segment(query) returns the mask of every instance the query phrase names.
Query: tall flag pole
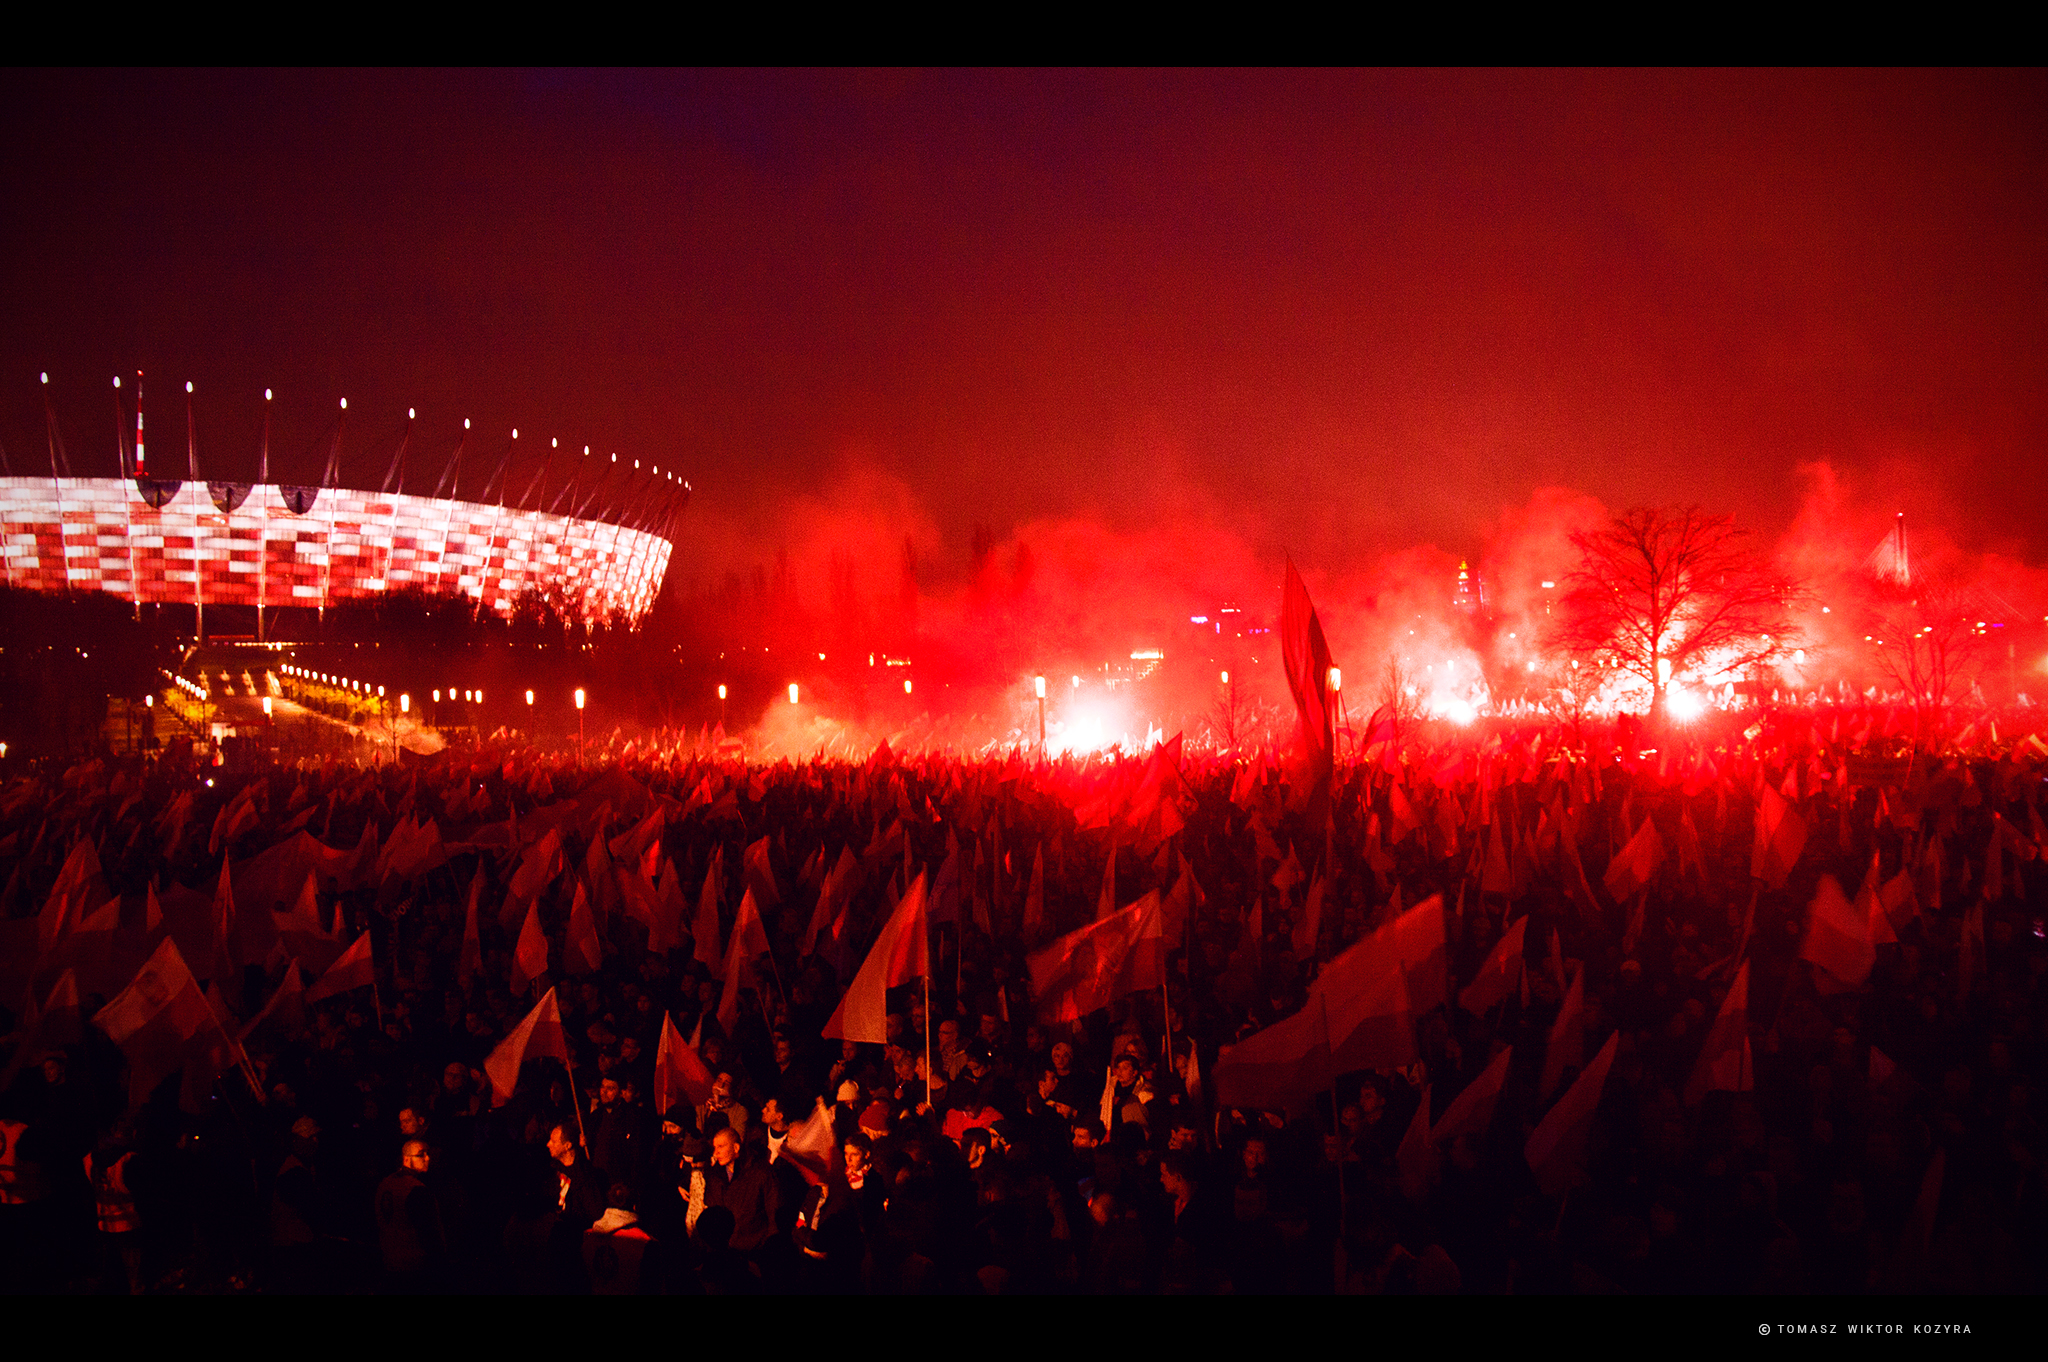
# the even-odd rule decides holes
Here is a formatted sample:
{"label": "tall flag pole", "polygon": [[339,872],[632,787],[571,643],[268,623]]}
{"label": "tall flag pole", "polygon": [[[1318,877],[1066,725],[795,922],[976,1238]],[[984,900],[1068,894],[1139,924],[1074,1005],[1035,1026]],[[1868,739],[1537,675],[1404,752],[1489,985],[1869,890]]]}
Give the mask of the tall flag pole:
{"label": "tall flag pole", "polygon": [[147,477],[144,437],[143,398],[143,372],[139,368],[136,372],[136,419],[135,423],[134,462],[135,478],[140,479]]}
{"label": "tall flag pole", "polygon": [[[268,449],[270,441],[272,406],[272,389],[266,388],[264,395],[265,404],[259,454],[259,474],[256,495],[260,499],[269,483],[268,466]],[[260,529],[258,565],[259,585],[257,600],[257,641],[264,642],[264,609],[267,593],[267,575],[268,541],[266,532]],[[261,519],[261,524],[267,527],[270,517],[266,514]]]}
{"label": "tall flag pole", "polygon": [[136,621],[140,620],[140,588],[135,569],[131,488],[125,485],[130,474],[123,428],[125,424],[125,412],[120,395],[121,379],[117,374],[112,381],[115,402],[117,457],[121,467],[124,522],[124,534],[129,570],[129,587],[133,600]]}
{"label": "tall flag pole", "polygon": [[60,570],[62,574],[62,590],[70,591],[70,577],[68,552],[65,546],[65,512],[63,496],[64,482],[68,474],[68,466],[60,473],[60,441],[53,403],[50,397],[48,373],[44,371],[41,375],[46,412],[46,426],[50,467],[58,510],[58,527]]}
{"label": "tall flag pole", "polygon": [[[204,644],[203,565],[204,557],[201,546],[201,536],[203,529],[203,512],[195,510],[192,543],[192,558],[194,573],[194,590],[196,638],[199,643]],[[189,379],[186,385],[187,402],[188,452],[188,482],[194,485],[199,481],[196,457],[196,429],[194,413],[193,383]]]}

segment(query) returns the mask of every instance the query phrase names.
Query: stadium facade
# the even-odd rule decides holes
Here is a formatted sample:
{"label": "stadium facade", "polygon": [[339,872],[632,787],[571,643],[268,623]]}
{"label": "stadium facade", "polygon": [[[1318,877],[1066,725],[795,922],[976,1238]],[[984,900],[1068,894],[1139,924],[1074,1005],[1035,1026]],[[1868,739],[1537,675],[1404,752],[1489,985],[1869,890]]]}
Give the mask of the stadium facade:
{"label": "stadium facade", "polygon": [[45,591],[101,591],[140,603],[316,608],[408,587],[467,596],[504,614],[529,589],[539,589],[588,621],[622,611],[637,624],[656,599],[673,546],[661,532],[594,519],[454,499],[342,488],[186,480],[0,476],[0,519],[6,584]]}

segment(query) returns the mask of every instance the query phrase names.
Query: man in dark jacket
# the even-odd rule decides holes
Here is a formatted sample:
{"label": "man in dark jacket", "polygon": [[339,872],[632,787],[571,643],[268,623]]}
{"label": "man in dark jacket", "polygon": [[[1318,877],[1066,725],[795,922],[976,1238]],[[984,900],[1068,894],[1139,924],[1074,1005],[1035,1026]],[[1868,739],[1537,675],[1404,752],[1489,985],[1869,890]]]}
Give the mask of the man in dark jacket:
{"label": "man in dark jacket", "polygon": [[546,1147],[557,1176],[557,1206],[563,1220],[579,1234],[602,1216],[606,1207],[606,1185],[589,1160],[584,1158],[575,1141],[572,1125],[556,1122],[548,1131]]}
{"label": "man in dark jacket", "polygon": [[431,1159],[426,1141],[413,1137],[403,1142],[399,1169],[382,1180],[375,1193],[374,1210],[384,1266],[394,1287],[405,1293],[428,1288],[442,1261],[445,1237],[435,1193],[425,1180]]}
{"label": "man in dark jacket", "polygon": [[776,1183],[764,1161],[746,1150],[739,1136],[728,1127],[713,1135],[711,1152],[712,1164],[705,1177],[705,1205],[726,1208],[735,1219],[731,1247],[741,1253],[753,1253],[775,1233]]}

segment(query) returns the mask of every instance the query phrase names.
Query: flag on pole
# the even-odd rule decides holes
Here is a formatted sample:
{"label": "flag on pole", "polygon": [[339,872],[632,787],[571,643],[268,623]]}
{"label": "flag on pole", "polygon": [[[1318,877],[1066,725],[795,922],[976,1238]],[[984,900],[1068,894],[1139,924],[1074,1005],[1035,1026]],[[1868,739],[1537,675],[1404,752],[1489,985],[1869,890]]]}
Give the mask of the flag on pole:
{"label": "flag on pole", "polygon": [[1419,1203],[1426,1199],[1439,1171],[1439,1156],[1431,1131],[1431,1086],[1425,1084],[1416,1110],[1398,1149],[1396,1159],[1402,1193],[1412,1202]]}
{"label": "flag on pole", "polygon": [[375,984],[370,933],[365,930],[305,994],[305,1002],[310,1005],[339,994]]}
{"label": "flag on pole", "polygon": [[1647,888],[1662,861],[1662,845],[1653,820],[1646,816],[1641,826],[1609,864],[1604,881],[1609,896],[1618,904]]}
{"label": "flag on pole", "polygon": [[751,886],[745,890],[729,943],[724,964],[724,984],[716,1016],[727,1038],[732,1036],[738,1020],[740,989],[754,984],[753,960],[769,952],[769,944],[753,895]]}
{"label": "flag on pole", "polygon": [[1748,1031],[1747,1013],[1749,964],[1745,959],[1740,966],[1709,1032],[1685,1090],[1685,1101],[1688,1106],[1698,1106],[1710,1091],[1747,1092],[1754,1088],[1754,1075]]}
{"label": "flag on pole", "polygon": [[482,960],[478,914],[483,881],[482,871],[481,866],[472,881],[465,910],[464,932],[459,954],[457,971],[458,983],[465,987],[482,970]]}
{"label": "flag on pole", "polygon": [[665,1114],[672,1106],[682,1103],[694,1105],[707,1102],[712,1094],[715,1077],[692,1046],[683,1039],[669,1014],[665,1013],[657,1051],[653,1094],[657,1114]]}
{"label": "flag on pole", "polygon": [[1440,1145],[1463,1135],[1481,1139],[1487,1132],[1511,1062],[1513,1047],[1508,1045],[1490,1062],[1486,1069],[1458,1095],[1437,1122],[1432,1132],[1432,1139]]}
{"label": "flag on pole", "polygon": [[1517,987],[1524,969],[1525,936],[1528,919],[1526,914],[1513,923],[1497,942],[1472,980],[1459,994],[1459,1006],[1475,1015],[1480,1015],[1507,998]]}
{"label": "flag on pole", "polygon": [[214,1077],[235,1062],[234,1046],[186,965],[173,939],[166,937],[132,982],[92,1018],[94,1022],[125,1055],[130,1071],[129,1106],[140,1106],[163,1079],[182,1068],[186,1071],[180,1101],[191,1111]]}
{"label": "flag on pole", "polygon": [[1752,877],[1763,880],[1771,890],[1781,889],[1800,856],[1807,836],[1806,823],[1798,812],[1790,807],[1778,791],[1766,783],[1760,792],[1755,824],[1755,839],[1752,861]]}
{"label": "flag on pole", "polygon": [[1580,1066],[1584,1063],[1583,1038],[1585,1015],[1583,1000],[1583,965],[1574,975],[1559,1012],[1548,1033],[1538,1097],[1546,1101],[1556,1090],[1566,1068]]}
{"label": "flag on pole", "polygon": [[527,913],[515,946],[510,980],[512,992],[516,995],[527,991],[548,969],[548,944],[538,917],[538,900],[529,903]]}
{"label": "flag on pole", "polygon": [[579,882],[575,888],[564,947],[564,967],[570,975],[596,973],[602,966],[602,945],[583,885]]}
{"label": "flag on pole", "polygon": [[285,976],[264,1006],[241,1028],[237,1038],[243,1044],[264,1025],[270,1024],[287,1037],[303,1034],[307,1023],[305,989],[298,961],[292,960],[287,967]]}
{"label": "flag on pole", "polygon": [[712,856],[707,868],[692,929],[694,960],[713,969],[720,968],[723,959],[720,943],[719,914],[718,908],[722,895],[722,864],[723,850],[722,846]]}
{"label": "flag on pole", "polygon": [[1537,1126],[1525,1144],[1525,1157],[1544,1195],[1556,1197],[1568,1189],[1579,1173],[1604,1085],[1616,1052],[1619,1032],[1611,1034],[1595,1058]]}
{"label": "flag on pole", "polygon": [[522,1066],[528,1059],[555,1057],[566,1067],[571,1067],[570,1053],[554,989],[550,987],[531,1011],[493,1051],[483,1065],[493,1088],[492,1107],[503,1106],[513,1096]]}
{"label": "flag on pole", "polygon": [[886,990],[929,974],[929,954],[925,875],[921,871],[898,903],[822,1032],[824,1037],[878,1043],[887,1041]]}
{"label": "flag on pole", "polygon": [[1038,1016],[1049,1021],[1073,1021],[1130,993],[1162,986],[1164,979],[1165,944],[1161,896],[1155,889],[1129,907],[1061,937],[1028,956],[1026,962]]}
{"label": "flag on pole", "polygon": [[770,1163],[786,1161],[791,1164],[810,1186],[825,1185],[833,1166],[833,1157],[838,1145],[831,1115],[820,1096],[814,1098],[814,1109],[804,1120],[791,1123],[779,1148],[771,1151]]}
{"label": "flag on pole", "polygon": [[1875,961],[1875,949],[1870,940],[1868,915],[1859,915],[1832,875],[1821,875],[1811,907],[1808,925],[1798,956],[1812,963],[1819,972],[1816,979],[1823,992],[1842,992],[1862,987],[1867,981]]}
{"label": "flag on pole", "polygon": [[1308,774],[1306,793],[1311,826],[1326,818],[1333,754],[1332,695],[1330,689],[1331,656],[1318,618],[1302,581],[1290,558],[1285,568],[1281,623],[1284,668],[1301,723],[1301,747]]}

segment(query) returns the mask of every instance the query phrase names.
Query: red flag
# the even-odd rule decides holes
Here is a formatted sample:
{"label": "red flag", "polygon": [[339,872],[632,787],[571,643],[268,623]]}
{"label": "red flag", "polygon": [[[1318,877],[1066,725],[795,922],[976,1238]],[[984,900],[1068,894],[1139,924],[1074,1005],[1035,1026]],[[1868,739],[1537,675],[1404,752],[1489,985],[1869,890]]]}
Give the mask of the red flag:
{"label": "red flag", "polygon": [[[655,955],[663,955],[679,946],[683,938],[683,920],[686,906],[679,885],[679,875],[672,861],[664,859],[661,865],[659,887],[655,896],[652,915],[649,923],[648,950]],[[650,846],[650,852],[659,848]]]}
{"label": "red flag", "polygon": [[483,885],[483,876],[481,865],[472,881],[466,907],[464,931],[458,961],[458,982],[465,987],[472,978],[481,972],[482,964],[479,923],[479,901]]}
{"label": "red flag", "polygon": [[1747,1009],[1749,968],[1746,959],[1739,968],[1708,1035],[1685,1090],[1686,1105],[1698,1106],[1710,1091],[1746,1092],[1752,1090],[1754,1073],[1748,1036]]}
{"label": "red flag", "polygon": [[900,900],[823,1031],[823,1037],[878,1043],[886,1043],[886,990],[929,974],[925,875],[921,872]]}
{"label": "red flag", "polygon": [[236,912],[227,857],[224,855],[210,913],[213,958],[209,967],[209,978],[224,979],[232,975],[239,963],[234,952]]}
{"label": "red flag", "polygon": [[1311,1109],[1318,1095],[1326,1091],[1332,1076],[1321,1000],[1312,998],[1310,1006],[1220,1051],[1213,1079],[1217,1101],[1222,1106],[1271,1111],[1304,1112]]}
{"label": "red flag", "polygon": [[1559,1012],[1548,1033],[1538,1099],[1547,1100],[1561,1081],[1565,1068],[1583,1065],[1583,1035],[1585,1020],[1583,1001],[1583,965],[1574,975]]}
{"label": "red flag", "polygon": [[1525,1157],[1544,1195],[1557,1196],[1567,1189],[1579,1172],[1604,1085],[1616,1051],[1619,1032],[1611,1034],[1595,1058],[1537,1126],[1525,1144]]}
{"label": "red flag", "polygon": [[711,1098],[715,1077],[694,1049],[684,1041],[669,1015],[665,1013],[656,1056],[654,1087],[654,1098],[657,1114],[664,1114],[677,1103],[702,1104]]}
{"label": "red flag", "polygon": [[358,938],[306,993],[305,1000],[310,1005],[341,993],[375,984],[370,935],[366,930]]}
{"label": "red flag", "polygon": [[237,1038],[243,1044],[265,1024],[273,1025],[286,1036],[295,1036],[303,1032],[306,1026],[306,993],[298,962],[294,960],[289,964],[284,978],[269,1000],[242,1028]]}
{"label": "red flag", "polygon": [[812,954],[819,934],[828,928],[835,917],[837,907],[841,901],[850,899],[858,884],[859,864],[848,846],[843,846],[840,857],[821,885],[817,904],[806,930],[801,948],[804,955]]}
{"label": "red flag", "polygon": [[1822,972],[1817,981],[1825,991],[1839,992],[1861,987],[1868,979],[1875,960],[1875,949],[1870,940],[1868,916],[1859,915],[1832,875],[1822,875],[1818,884],[1799,958],[1812,962]]}
{"label": "red flag", "polygon": [[1431,1136],[1437,1143],[1444,1143],[1463,1135],[1481,1138],[1487,1132],[1510,1065],[1513,1050],[1512,1045],[1502,1050],[1479,1076],[1460,1093],[1436,1124]]}
{"label": "red flag", "polygon": [[1313,811],[1326,799],[1332,768],[1332,710],[1330,686],[1331,657],[1320,623],[1301,578],[1289,558],[1285,569],[1281,624],[1283,659],[1291,692],[1300,717],[1302,747],[1310,778],[1309,800]]}
{"label": "red flag", "polygon": [[1525,938],[1528,916],[1516,920],[1501,937],[1471,982],[1459,994],[1459,1005],[1469,1012],[1479,1015],[1506,999],[1517,988],[1524,968]]}
{"label": "red flag", "polygon": [[771,1152],[771,1162],[789,1162],[811,1186],[824,1185],[833,1165],[833,1157],[838,1145],[830,1112],[825,1107],[822,1097],[816,1097],[813,1112],[803,1120],[790,1124],[779,1149]]}
{"label": "red flag", "polygon": [[1045,918],[1044,897],[1044,850],[1042,842],[1035,851],[1031,878],[1027,893],[1022,924],[1023,939],[1028,943],[1043,927]]}
{"label": "red flag", "polygon": [[1318,873],[1311,886],[1302,911],[1295,922],[1292,940],[1296,957],[1302,960],[1309,960],[1315,955],[1320,936],[1322,907],[1326,891],[1326,880]]}
{"label": "red flag", "polygon": [[571,1060],[554,988],[550,987],[532,1010],[492,1052],[483,1065],[493,1087],[493,1107],[502,1106],[514,1093],[521,1068],[527,1060],[551,1056],[570,1068]]}
{"label": "red flag", "polygon": [[1040,1017],[1055,1021],[1075,1020],[1130,993],[1161,986],[1164,979],[1165,946],[1161,897],[1155,889],[1127,908],[1063,936],[1026,957],[1033,995]]}
{"label": "red flag", "polygon": [[1807,830],[1803,818],[1785,802],[1777,790],[1765,783],[1760,793],[1755,824],[1755,840],[1752,862],[1752,875],[1774,890],[1781,888],[1798,860],[1806,840]]}
{"label": "red flag", "polygon": [[511,894],[521,899],[536,898],[563,869],[559,829],[550,828],[524,855],[508,886]]}
{"label": "red flag", "polygon": [[1406,988],[1414,1012],[1425,1013],[1448,1002],[1446,934],[1444,906],[1440,895],[1433,895],[1388,922],[1338,957],[1340,961],[1357,951],[1378,960],[1399,959],[1406,973]]}
{"label": "red flag", "polygon": [[1311,988],[1310,1007],[1322,1006],[1332,1073],[1368,1068],[1387,1069],[1408,1066],[1416,1061],[1413,1018],[1416,1007],[1410,992],[1411,975],[1406,961],[1375,949],[1378,933],[1340,953],[1321,971]]}
{"label": "red flag", "polygon": [[764,835],[745,849],[743,863],[745,887],[754,893],[757,903],[773,908],[782,902],[769,857],[768,837]]}
{"label": "red flag", "polygon": [[723,851],[721,846],[713,855],[708,865],[692,930],[694,960],[716,970],[722,964],[718,907],[723,892],[721,871]]}
{"label": "red flag", "polygon": [[538,919],[538,906],[536,901],[530,904],[515,947],[510,983],[513,993],[517,994],[525,991],[536,982],[548,967],[548,944]]}
{"label": "red flag", "polygon": [[564,949],[564,967],[572,975],[594,973],[602,966],[602,947],[583,885],[579,882],[576,887],[572,903]]}
{"label": "red flag", "polygon": [[1108,918],[1116,912],[1116,864],[1117,842],[1114,835],[1111,839],[1095,915],[1097,921]]}
{"label": "red flag", "polygon": [[1397,1152],[1397,1164],[1402,1191],[1410,1201],[1419,1203],[1425,1199],[1438,1174],[1439,1158],[1430,1125],[1431,1087],[1425,1084],[1417,1108]]}
{"label": "red flag", "polygon": [[728,1037],[732,1035],[738,1019],[740,989],[753,983],[753,961],[769,951],[769,945],[751,889],[745,890],[728,946],[724,969],[724,985],[717,1011],[720,1026]]}
{"label": "red flag", "polygon": [[1649,885],[1662,859],[1662,844],[1652,819],[1646,816],[1641,826],[1623,849],[1610,862],[1604,880],[1608,894],[1617,903],[1624,902]]}
{"label": "red flag", "polygon": [[129,1105],[138,1107],[165,1077],[183,1067],[187,1073],[181,1097],[190,1110],[215,1076],[234,1063],[234,1046],[188,969],[173,940],[166,937],[132,982],[92,1019],[124,1053],[130,1069]]}

